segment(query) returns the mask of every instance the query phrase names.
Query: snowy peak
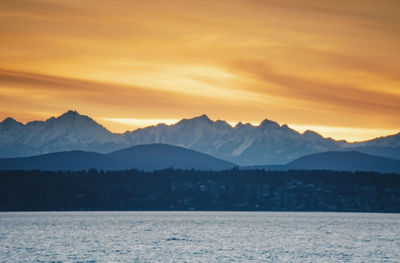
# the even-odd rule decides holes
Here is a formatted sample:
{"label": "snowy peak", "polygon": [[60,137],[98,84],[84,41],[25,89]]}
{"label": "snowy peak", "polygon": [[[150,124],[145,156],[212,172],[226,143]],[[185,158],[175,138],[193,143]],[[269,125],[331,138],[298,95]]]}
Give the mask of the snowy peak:
{"label": "snowy peak", "polygon": [[111,135],[111,132],[88,116],[79,114],[77,111],[70,110],[65,113],[57,117],[53,117],[45,121],[44,125],[48,127],[52,127],[57,129],[60,128],[66,132],[70,132],[75,131],[83,134],[86,133],[90,134],[91,132],[93,136],[99,135],[99,133]]}
{"label": "snowy peak", "polygon": [[53,117],[47,120],[46,122],[54,120],[56,120],[62,123],[63,122],[72,124],[73,123],[76,121],[77,122],[81,122],[81,124],[87,122],[93,124],[91,123],[97,124],[97,125],[102,127],[102,126],[89,117],[84,115],[80,115],[77,111],[75,111],[70,110],[65,113],[55,118]]}
{"label": "snowy peak", "polygon": [[81,116],[77,111],[71,110],[69,110],[63,114],[58,117],[60,118],[73,118]]}
{"label": "snowy peak", "polygon": [[229,124],[226,122],[222,120],[218,120],[214,122],[216,126],[227,129],[232,129],[233,127]]}
{"label": "snowy peak", "polygon": [[2,151],[3,151],[9,154],[13,154],[16,150],[13,146],[18,142],[20,138],[26,135],[26,133],[27,129],[26,129],[25,125],[17,121],[12,118],[5,118],[0,124],[0,155]]}
{"label": "snowy peak", "polygon": [[311,139],[323,139],[323,137],[319,134],[316,132],[310,130],[306,130],[303,134],[305,136]]}
{"label": "snowy peak", "polygon": [[94,122],[92,119],[86,116],[80,115],[78,112],[70,110],[65,113],[55,118],[50,118],[49,120],[53,119],[62,122],[67,122],[71,123],[75,121],[76,120],[84,120],[90,122],[90,121]]}
{"label": "snowy peak", "polygon": [[[199,135],[201,134],[206,135],[205,133],[208,131],[214,130],[231,130],[232,128],[229,124],[224,121],[219,120],[215,121],[211,120],[207,115],[203,114],[203,115],[189,119],[183,119],[174,125],[168,126],[175,130],[180,130],[181,132],[192,133]],[[187,134],[188,137],[191,134]]]}
{"label": "snowy peak", "polygon": [[52,132],[59,135],[70,136],[72,140],[74,136],[79,142],[79,138],[91,141],[101,141],[103,140],[110,141],[112,133],[88,116],[81,115],[76,111],[70,110],[56,118],[52,117],[44,122],[44,129]]}
{"label": "snowy peak", "polygon": [[15,152],[19,149],[17,153],[13,153],[13,156],[26,156],[51,152],[75,150],[88,150],[102,152],[106,152],[127,146],[127,142],[120,136],[113,134],[89,117],[80,114],[76,111],[70,110],[57,117],[52,117],[44,121],[32,121],[24,125],[10,118],[6,119],[0,125],[6,127],[1,129],[0,138],[0,156],[9,157],[8,153],[10,148]]}
{"label": "snowy peak", "polygon": [[5,119],[0,123],[1,126],[5,127],[22,126],[23,126],[23,124],[10,117],[9,117]]}
{"label": "snowy peak", "polygon": [[208,123],[214,122],[205,114],[198,116],[191,119],[191,120],[196,121],[210,122]]}
{"label": "snowy peak", "polygon": [[[199,116],[189,119],[183,119],[176,124],[177,125],[194,126],[207,126],[212,124],[213,122],[207,115],[203,114],[204,115]],[[176,126],[174,125],[173,125],[171,126]]]}
{"label": "snowy peak", "polygon": [[260,123],[259,127],[262,128],[279,128],[280,126],[279,124],[273,121],[266,119],[265,119]]}
{"label": "snowy peak", "polygon": [[236,129],[240,129],[245,127],[246,128],[255,128],[252,124],[248,123],[243,124],[242,122],[239,122],[232,128]]}

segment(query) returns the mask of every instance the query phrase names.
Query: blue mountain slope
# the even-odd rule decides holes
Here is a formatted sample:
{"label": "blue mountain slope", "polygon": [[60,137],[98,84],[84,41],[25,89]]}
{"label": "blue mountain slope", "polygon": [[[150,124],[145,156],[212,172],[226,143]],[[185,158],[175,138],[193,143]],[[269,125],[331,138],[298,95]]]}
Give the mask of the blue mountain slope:
{"label": "blue mountain slope", "polygon": [[143,170],[153,170],[169,168],[170,167],[182,169],[217,170],[229,169],[235,166],[233,164],[202,153],[180,147],[163,144],[151,144],[149,145],[139,145],[107,154],[102,154],[91,152],[75,151],[54,153],[29,157],[13,158],[4,158],[0,159],[0,170],[7,170],[21,169],[26,170],[36,169],[45,170],[81,170],[93,168],[99,169],[110,170],[136,169]]}
{"label": "blue mountain slope", "polygon": [[30,157],[8,158],[0,158],[0,170],[12,170],[16,169],[29,170],[37,169],[44,170],[80,170],[92,168],[104,169],[108,169],[114,166],[114,165],[106,155],[101,154],[92,152],[75,151],[71,151],[67,152],[60,152],[34,156]]}
{"label": "blue mountain slope", "polygon": [[349,171],[370,171],[381,172],[400,173],[400,161],[398,160],[362,153],[355,151],[334,151],[330,152],[326,152],[315,154],[307,155],[297,159],[285,165],[254,166],[250,167],[246,167],[246,169],[254,168],[272,170],[291,170],[289,169],[298,170],[319,170],[321,169],[326,170]]}
{"label": "blue mountain slope", "polygon": [[132,163],[135,163],[135,168],[143,170],[150,170],[161,169],[171,167],[183,169],[217,170],[233,168],[235,164],[215,158],[215,157],[192,150],[176,146],[173,146],[165,144],[150,144],[146,145],[139,145],[135,146],[108,154],[107,156],[112,159],[114,163],[117,163],[119,168],[127,169],[131,167]]}

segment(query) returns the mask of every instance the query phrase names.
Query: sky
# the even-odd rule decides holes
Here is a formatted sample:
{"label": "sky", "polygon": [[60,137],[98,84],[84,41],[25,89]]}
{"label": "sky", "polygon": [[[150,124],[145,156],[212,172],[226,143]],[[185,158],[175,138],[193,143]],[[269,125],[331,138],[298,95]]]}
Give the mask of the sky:
{"label": "sky", "polygon": [[168,0],[149,0],[145,1],[127,0],[71,0],[67,1],[41,0],[0,0],[0,120],[10,116],[22,122],[36,119],[40,120],[59,115],[70,109],[91,117],[113,132],[121,132],[162,122],[173,123],[181,119],[207,114],[211,119],[223,119],[234,125],[239,121],[257,124],[266,118],[302,131],[312,129],[327,137],[357,141],[400,132],[400,2],[396,0],[297,1],[293,0],[220,0],[216,1]]}

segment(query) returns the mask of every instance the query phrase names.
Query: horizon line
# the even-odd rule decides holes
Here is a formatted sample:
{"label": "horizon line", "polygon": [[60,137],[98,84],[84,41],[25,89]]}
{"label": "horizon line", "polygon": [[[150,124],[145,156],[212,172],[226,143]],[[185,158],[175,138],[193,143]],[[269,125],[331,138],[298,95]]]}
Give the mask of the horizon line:
{"label": "horizon line", "polygon": [[[139,129],[143,129],[161,124],[172,126],[183,120],[190,120],[203,117],[214,123],[220,121],[224,122],[232,128],[234,128],[240,124],[245,125],[250,125],[253,127],[260,127],[264,121],[269,121],[275,123],[281,127],[287,126],[289,128],[301,134],[305,134],[307,131],[314,132],[326,139],[332,139],[336,141],[344,141],[351,143],[364,142],[384,137],[396,135],[400,133],[400,131],[393,129],[356,128],[356,127],[329,126],[323,125],[314,125],[296,124],[282,123],[266,118],[260,121],[245,121],[212,119],[205,113],[191,117],[184,117],[179,119],[175,118],[123,118],[101,117],[102,116],[92,117],[89,115],[79,113],[77,110],[68,110],[58,115],[53,114],[53,115],[42,120],[19,121],[9,116],[3,119],[1,123],[8,119],[11,119],[25,125],[31,122],[38,121],[42,121],[44,122],[52,118],[58,118],[69,113],[75,113],[81,116],[87,117],[93,120],[111,133],[116,134],[122,134],[128,132],[133,132]],[[339,135],[359,134],[362,131],[369,136],[359,139],[351,138],[353,136],[333,136],[329,134],[333,132]],[[110,129],[111,123],[126,128],[114,129]],[[108,123],[108,125],[103,123]]]}

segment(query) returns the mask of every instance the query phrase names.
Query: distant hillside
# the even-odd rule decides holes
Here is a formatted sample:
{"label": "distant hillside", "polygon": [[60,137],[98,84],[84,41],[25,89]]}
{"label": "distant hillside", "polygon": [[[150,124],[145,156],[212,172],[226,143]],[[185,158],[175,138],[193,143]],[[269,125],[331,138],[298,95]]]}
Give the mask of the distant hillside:
{"label": "distant hillside", "polygon": [[139,145],[107,154],[102,154],[91,152],[75,151],[54,153],[29,157],[13,158],[6,158],[0,159],[0,170],[12,170],[17,169],[30,170],[34,169],[59,171],[60,170],[84,170],[92,168],[107,170],[113,170],[136,169],[149,171],[168,168],[172,167],[176,169],[220,170],[233,168],[234,164],[213,157],[202,153],[180,147],[163,144],[151,144],[147,145]]}
{"label": "distant hillside", "polygon": [[334,151],[332,152],[326,152],[308,155],[299,158],[285,165],[263,166],[258,166],[246,167],[249,168],[260,168],[270,170],[320,170],[353,171],[366,171],[400,173],[400,161],[388,158],[366,154],[355,151],[348,151],[340,152]]}

